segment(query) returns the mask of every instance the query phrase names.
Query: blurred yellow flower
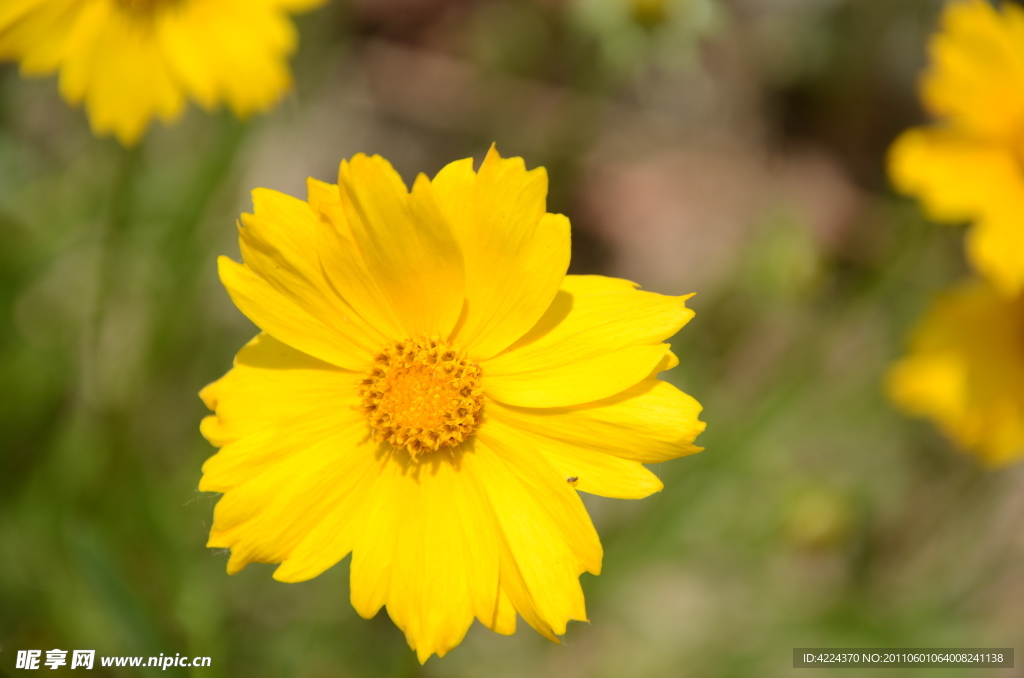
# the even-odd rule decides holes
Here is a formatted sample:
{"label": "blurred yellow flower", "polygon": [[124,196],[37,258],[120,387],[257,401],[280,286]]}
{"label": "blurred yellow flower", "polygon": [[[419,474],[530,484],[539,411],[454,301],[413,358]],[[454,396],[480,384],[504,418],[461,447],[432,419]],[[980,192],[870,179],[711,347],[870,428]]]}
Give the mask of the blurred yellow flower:
{"label": "blurred yellow flower", "polygon": [[649,28],[654,28],[664,23],[668,17],[668,4],[669,0],[631,0],[631,6],[633,18],[642,26]]}
{"label": "blurred yellow flower", "polygon": [[286,57],[294,50],[298,38],[288,14],[317,7],[325,0],[8,0],[0,5],[0,59],[18,60],[23,74],[37,76],[59,72],[60,93],[71,104],[84,103],[94,134],[114,133],[124,145],[135,144],[155,116],[169,123],[180,115],[188,98],[209,109],[226,102],[239,117],[271,107],[292,84]]}
{"label": "blurred yellow flower", "polygon": [[461,641],[474,618],[500,634],[514,633],[517,611],[534,629],[555,642],[570,620],[586,620],[580,573],[601,571],[602,547],[577,491],[621,498],[642,498],[663,488],[660,480],[642,465],[697,452],[692,442],[702,429],[698,403],[656,375],[678,363],[665,341],[693,317],[684,299],[640,291],[628,280],[567,274],[571,232],[566,217],[546,212],[547,176],[543,168],[527,171],[520,158],[502,159],[493,148],[476,173],[471,158],[451,163],[431,180],[420,174],[409,191],[385,159],[360,155],[341,164],[338,186],[310,180],[308,202],[263,189],[254,191],[254,214],[243,214],[240,241],[244,265],[221,257],[220,277],[238,308],[264,331],[237,354],[232,371],[200,393],[215,414],[203,420],[202,433],[221,450],[206,462],[200,490],[221,492],[208,546],[232,549],[227,572],[238,572],[249,562],[281,563],[273,577],[289,583],[314,578],[351,552],[351,604],[367,619],[385,607],[421,660],[446,653]]}
{"label": "blurred yellow flower", "polygon": [[1024,293],[1010,300],[982,281],[969,281],[940,297],[912,335],[909,355],[897,363],[888,376],[888,390],[891,398],[910,415],[931,418],[958,445],[980,457],[986,465],[997,466],[1017,460],[1024,454]]}
{"label": "blurred yellow flower", "polygon": [[944,11],[941,31],[933,37],[930,46],[931,66],[922,80],[921,92],[925,107],[939,119],[934,126],[907,130],[891,147],[889,165],[891,178],[898,190],[919,197],[934,220],[975,222],[967,238],[967,253],[972,265],[1004,293],[1013,296],[1024,287],[1024,9],[1006,3],[999,12],[984,0],[964,0],[951,3]]}

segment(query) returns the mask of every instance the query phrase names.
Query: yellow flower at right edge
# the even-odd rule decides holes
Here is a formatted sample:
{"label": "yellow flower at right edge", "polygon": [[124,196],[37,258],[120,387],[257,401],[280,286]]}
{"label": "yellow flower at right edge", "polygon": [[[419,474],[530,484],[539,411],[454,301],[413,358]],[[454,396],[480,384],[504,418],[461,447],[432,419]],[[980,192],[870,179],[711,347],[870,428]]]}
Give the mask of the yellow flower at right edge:
{"label": "yellow flower at right edge", "polygon": [[933,219],[952,222],[974,222],[966,241],[967,256],[972,265],[1005,295],[1015,296],[1024,286],[1024,9],[1005,3],[999,11],[984,0],[958,0],[948,5],[942,14],[941,29],[929,42],[930,66],[920,86],[925,108],[938,118],[934,125],[906,130],[890,149],[889,172],[898,190],[919,198]]}
{"label": "yellow flower at right edge", "polygon": [[898,361],[889,373],[887,386],[890,398],[909,414],[931,419],[958,445],[978,456],[985,465],[992,467],[1010,463],[1024,456],[1024,294],[1008,299],[983,281],[971,280],[940,296],[912,335],[909,355]]}

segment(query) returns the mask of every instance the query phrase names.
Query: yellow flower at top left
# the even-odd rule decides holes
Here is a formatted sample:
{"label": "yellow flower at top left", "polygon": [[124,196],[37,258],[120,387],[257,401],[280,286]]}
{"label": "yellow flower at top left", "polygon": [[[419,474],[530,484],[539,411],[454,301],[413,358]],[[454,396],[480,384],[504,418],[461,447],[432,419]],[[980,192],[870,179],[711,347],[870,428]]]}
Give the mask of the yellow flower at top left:
{"label": "yellow flower at top left", "polygon": [[156,116],[169,123],[179,117],[189,99],[208,110],[226,103],[239,117],[270,108],[290,88],[292,80],[287,60],[297,44],[297,34],[289,14],[315,8],[326,0],[3,0],[0,4],[0,60],[19,60],[22,75],[40,76],[58,73],[61,96],[71,104],[84,104],[95,135],[114,134],[125,146],[136,143]]}

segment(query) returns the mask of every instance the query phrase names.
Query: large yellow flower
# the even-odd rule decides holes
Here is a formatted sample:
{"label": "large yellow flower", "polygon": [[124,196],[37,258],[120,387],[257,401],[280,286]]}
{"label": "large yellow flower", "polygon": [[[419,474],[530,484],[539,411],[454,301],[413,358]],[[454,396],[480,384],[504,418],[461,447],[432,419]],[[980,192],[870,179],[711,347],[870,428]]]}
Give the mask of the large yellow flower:
{"label": "large yellow flower", "polygon": [[1006,4],[999,12],[984,0],[964,0],[951,3],[944,11],[941,30],[930,43],[931,65],[922,82],[921,92],[925,107],[939,119],[932,127],[908,129],[894,144],[890,154],[890,174],[897,188],[921,199],[931,216],[937,220],[975,222],[967,238],[967,253],[972,265],[1005,294],[1013,296],[1024,287],[1024,9]]}
{"label": "large yellow flower", "polygon": [[225,493],[216,506],[209,546],[232,549],[227,572],[236,573],[250,562],[281,563],[273,577],[289,583],[313,578],[351,553],[351,602],[361,615],[372,618],[384,605],[422,661],[458,645],[474,618],[499,633],[514,633],[517,612],[538,632],[555,641],[570,620],[586,620],[579,574],[601,570],[602,547],[577,491],[622,498],[641,498],[663,488],[659,479],[642,465],[694,453],[693,441],[702,428],[699,403],[655,376],[678,363],[665,341],[693,317],[683,298],[642,292],[628,280],[566,274],[570,253],[570,226],[565,216],[546,213],[547,176],[543,168],[526,171],[521,158],[503,159],[492,149],[477,173],[470,158],[447,165],[432,181],[420,174],[410,192],[385,159],[358,155],[341,165],[338,186],[309,179],[309,202],[261,189],[254,192],[254,214],[243,215],[240,237],[244,265],[221,257],[220,276],[236,305],[263,331],[237,354],[233,370],[200,393],[215,414],[203,420],[202,433],[221,450],[205,464],[200,490]]}
{"label": "large yellow flower", "polygon": [[209,109],[226,102],[239,117],[271,107],[292,84],[287,59],[298,41],[288,13],[321,5],[324,0],[4,0],[0,5],[0,59],[20,60],[23,75],[47,75],[59,71],[61,95],[72,104],[84,103],[95,134],[114,133],[126,146],[135,143],[155,116],[169,122],[180,115],[188,98]]}
{"label": "large yellow flower", "polygon": [[889,374],[888,388],[891,398],[909,414],[933,419],[954,442],[977,455],[988,465],[997,466],[1019,459],[1024,453],[1024,294],[1012,299],[999,294],[989,284],[971,280],[939,298],[913,334],[909,355],[897,363]]}

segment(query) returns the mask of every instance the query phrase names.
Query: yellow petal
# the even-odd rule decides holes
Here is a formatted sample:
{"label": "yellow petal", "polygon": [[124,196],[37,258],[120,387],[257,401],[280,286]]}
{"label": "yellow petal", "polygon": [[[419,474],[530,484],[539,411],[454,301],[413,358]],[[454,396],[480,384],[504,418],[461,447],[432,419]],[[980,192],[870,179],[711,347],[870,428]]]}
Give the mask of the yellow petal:
{"label": "yellow petal", "polygon": [[23,19],[27,15],[33,12],[38,11],[39,7],[45,0],[9,0],[0,7],[0,35],[4,35],[9,34],[10,29]]}
{"label": "yellow petal", "polygon": [[989,204],[984,213],[968,234],[966,244],[967,256],[974,268],[987,277],[990,282],[1006,296],[1014,297],[1024,289],[1024,179],[1016,191],[1000,195]]}
{"label": "yellow petal", "polygon": [[[509,596],[503,586],[499,591],[498,599],[493,616],[490,620],[480,620],[483,624],[492,630],[500,634],[507,635],[511,635],[515,633],[516,629],[516,610]],[[553,635],[551,637],[557,642]],[[541,623],[538,617],[537,622]]]}
{"label": "yellow petal", "polygon": [[1024,295],[1009,300],[984,283],[974,280],[940,297],[925,316],[913,334],[908,355],[895,364],[889,375],[887,385],[890,398],[908,414],[930,418],[961,447],[976,454],[988,465],[1004,464],[1024,456],[1024,354],[1021,350],[1021,339],[1024,335]]}
{"label": "yellow petal", "polygon": [[365,318],[377,307],[376,315],[386,315],[388,328],[399,333],[393,339],[421,336],[448,336],[459,317],[463,303],[464,280],[461,255],[446,220],[435,204],[429,183],[422,175],[415,183],[411,194],[389,163],[379,156],[369,157],[360,154],[342,163],[339,175],[341,208],[332,212],[324,205],[321,209],[335,228],[334,240],[323,243],[321,250],[325,269],[336,288]]}
{"label": "yellow petal", "polygon": [[324,226],[317,234],[316,246],[325,276],[335,290],[342,291],[347,302],[381,334],[391,339],[406,338],[407,334],[402,323],[370,273],[356,243],[350,227],[350,218],[339,194],[338,186],[312,181],[309,185],[309,204],[315,204]]}
{"label": "yellow petal", "polygon": [[1018,138],[1024,113],[1024,11],[1009,3],[1001,3],[1001,13],[985,0],[967,0],[949,3],[943,14],[941,31],[934,36],[929,46],[931,65],[922,83],[922,95],[926,105],[934,114],[947,117],[957,127],[983,137],[1010,141]]}
{"label": "yellow petal", "polygon": [[656,463],[701,451],[693,442],[706,426],[698,418],[702,408],[698,402],[672,385],[656,379],[648,379],[613,397],[579,406],[559,408],[522,408],[492,402],[487,405],[488,416],[498,418],[512,426],[565,444],[644,463]]}
{"label": "yellow petal", "polygon": [[245,483],[268,468],[287,458],[297,450],[312,447],[333,434],[340,428],[360,426],[367,435],[365,416],[357,412],[355,398],[346,400],[329,400],[308,411],[277,419],[240,439],[225,444],[218,453],[208,459],[203,466],[203,476],[199,485],[200,491],[226,492]]}
{"label": "yellow petal", "polygon": [[352,557],[350,575],[350,601],[356,612],[366,619],[373,618],[387,602],[390,594],[393,558],[396,542],[391,536],[397,532],[402,515],[401,503],[382,491],[390,479],[385,479],[381,472],[369,484],[366,504],[361,515],[363,528],[358,533]]}
{"label": "yellow petal", "polygon": [[408,338],[402,323],[375,282],[358,248],[350,227],[350,219],[343,204],[339,186],[310,178],[307,183],[308,203],[317,213],[322,224],[318,230],[315,244],[322,272],[334,290],[343,290],[346,301],[385,339]]}
{"label": "yellow petal", "polygon": [[388,614],[403,631],[422,663],[434,653],[442,656],[461,641],[475,615],[489,621],[494,617],[498,586],[498,548],[494,519],[486,509],[486,499],[472,470],[463,463],[461,453],[445,454],[435,453],[435,461],[404,467],[399,474],[389,475],[392,485],[383,491],[401,506],[401,518],[393,537],[396,541],[392,561],[392,579],[387,604]]}
{"label": "yellow petal", "polygon": [[[478,432],[474,453],[464,455],[488,496],[506,547],[500,564],[502,585],[523,618],[541,633],[564,634],[568,620],[586,620],[584,598],[577,578],[584,570],[598,575],[601,567],[602,551],[597,534],[577,493],[558,473],[545,458],[530,449],[530,441],[514,431],[501,430],[499,435],[486,425]],[[533,613],[544,623],[539,628]]]}
{"label": "yellow petal", "polygon": [[256,336],[235,357],[233,368],[224,376],[201,391],[200,396],[208,407],[217,413],[204,421],[202,432],[213,445],[221,446],[257,432],[271,424],[284,419],[301,416],[326,404],[339,409],[352,408],[356,402],[355,388],[360,375],[341,369],[300,352],[263,333]]}
{"label": "yellow petal", "polygon": [[463,253],[466,275],[466,314],[458,330],[457,341],[479,359],[491,357],[517,340],[541,318],[556,293],[568,267],[570,252],[569,221],[562,215],[546,214],[547,174],[543,167],[527,172],[521,158],[502,159],[493,146],[477,174],[473,172],[471,158],[451,163],[438,173],[432,183],[439,204],[450,222]]}
{"label": "yellow petal", "polygon": [[[533,454],[543,455],[555,473],[554,480],[566,483],[574,489],[602,496],[626,499],[639,499],[661,490],[664,486],[657,477],[638,462],[551,438],[543,434],[543,418],[509,412],[499,404],[493,404],[488,409],[487,426],[493,436],[508,437],[512,431],[518,431],[518,436]],[[642,431],[634,430],[634,436],[641,437]]]}
{"label": "yellow petal", "polygon": [[634,282],[599,276],[566,276],[560,291],[544,316],[531,330],[511,347],[494,358],[482,363],[484,391],[489,397],[508,404],[530,407],[557,407],[590,402],[614,395],[644,380],[669,354],[669,346],[660,342],[676,333],[694,314],[684,306],[687,297],[669,297],[637,290]]}
{"label": "yellow petal", "polygon": [[590,402],[609,397],[634,385],[663,368],[670,352],[666,344],[622,348],[599,356],[579,358],[571,354],[565,354],[566,364],[556,365],[554,360],[550,369],[509,374],[485,374],[481,381],[485,393],[492,399],[509,404],[527,407],[559,407]]}
{"label": "yellow petal", "polygon": [[[533,629],[552,642],[560,644],[557,631],[553,628],[553,624],[546,619],[538,601],[535,600],[512,551],[512,547],[507,540],[501,539],[500,543],[499,560],[499,575],[501,582],[499,602],[492,628],[504,628],[508,621],[509,611],[502,606],[506,597],[511,606]],[[585,616],[585,606],[580,589],[578,595],[573,590],[567,606],[571,609],[580,611],[567,613]],[[564,578],[563,568],[558,568],[552,575],[552,581]],[[556,608],[548,612],[556,617],[560,614]],[[528,562],[527,573],[532,571]],[[543,589],[543,584],[537,585]]]}
{"label": "yellow petal", "polygon": [[621,394],[598,402],[572,407],[544,409],[515,407],[492,402],[487,407],[488,427],[517,429],[531,440],[531,447],[544,455],[563,479],[580,491],[611,497],[633,499],[642,498],[663,488],[661,481],[640,464],[663,461],[701,451],[693,442],[706,425],[697,418],[701,408],[697,402],[670,384],[654,379],[649,379]]}
{"label": "yellow petal", "polygon": [[67,40],[82,13],[90,9],[78,0],[5,0],[0,6],[0,59],[18,59],[21,63],[21,72],[25,75],[46,75],[56,71],[65,55]]}
{"label": "yellow petal", "polygon": [[325,278],[315,245],[319,237],[317,232],[329,229],[307,203],[273,191],[260,189],[253,192],[254,215],[243,215],[244,226],[240,230],[240,244],[246,264],[242,267],[225,258],[220,261],[221,278],[236,304],[258,326],[296,348],[336,365],[361,371],[370,363],[372,355],[387,341],[373,325],[367,322],[339,296]]}
{"label": "yellow petal", "polygon": [[124,145],[135,144],[155,116],[169,122],[179,116],[185,104],[183,93],[170,72],[165,57],[153,35],[153,26],[126,10],[112,8],[106,12],[98,9],[82,18],[67,46],[67,62],[82,69],[82,73],[62,76],[62,92],[73,101],[84,92],[84,100],[94,134],[113,132]]}
{"label": "yellow petal", "polygon": [[890,398],[907,413],[917,416],[935,416],[943,419],[957,417],[966,405],[966,384],[968,377],[966,366],[955,351],[934,351],[924,355],[909,356],[896,363],[887,375],[887,390]]}
{"label": "yellow petal", "polygon": [[488,625],[495,623],[498,598],[498,546],[496,525],[479,484],[460,451],[434,453],[433,461],[412,464],[404,452],[396,453],[385,445],[378,452],[378,473],[368,489],[368,502],[360,511],[361,529],[353,554],[351,592],[354,608],[366,618],[374,616],[383,604],[422,662],[434,653],[442,656],[462,640],[475,615]]}
{"label": "yellow petal", "polygon": [[294,13],[309,11],[324,5],[327,0],[270,0],[269,4]]}
{"label": "yellow petal", "polygon": [[60,68],[59,85],[61,96],[67,101],[74,104],[81,103],[85,98],[95,74],[98,51],[96,37],[111,19],[114,11],[108,2],[92,2],[82,7],[72,28],[68,33],[61,47],[61,55],[62,63]]}
{"label": "yellow petal", "polygon": [[[340,194],[337,184],[331,184],[311,178],[307,178],[307,201],[310,207],[317,213],[319,218],[322,212],[323,206],[331,204],[340,205]],[[346,233],[348,233],[347,224],[346,225]]]}
{"label": "yellow petal", "polygon": [[[337,336],[333,339],[335,353],[345,353],[347,359],[341,366],[363,370],[373,355],[386,340],[373,326],[365,321],[339,296],[325,279],[315,246],[318,231],[328,228],[306,202],[274,191],[258,189],[253,192],[254,214],[242,214],[243,227],[239,229],[241,250],[246,266],[292,303],[318,319]],[[263,328],[274,334],[270,328]]]}
{"label": "yellow petal", "polygon": [[260,328],[280,338],[284,342],[304,352],[338,366],[351,364],[352,357],[337,345],[338,333],[331,327],[295,304],[290,297],[279,292],[265,280],[243,265],[222,256],[217,259],[220,278],[235,305]]}
{"label": "yellow petal", "polygon": [[[331,432],[294,432],[291,449],[241,484],[228,489],[215,508],[214,521],[208,546],[232,549],[227,572],[234,574],[251,562],[277,563],[288,560],[293,552],[320,523],[365,501],[362,489],[374,470],[373,446],[367,444],[365,421],[360,417],[338,423]],[[246,444],[247,438],[224,448],[214,459],[237,445]],[[339,560],[345,553],[331,552]]]}
{"label": "yellow petal", "polygon": [[243,116],[271,107],[292,84],[286,59],[297,43],[297,35],[291,20],[283,12],[259,3],[225,0],[216,3],[198,2],[185,3],[178,11],[166,12],[159,17],[157,39],[167,55],[176,77],[197,101],[207,109],[221,101],[227,101],[237,115]]}
{"label": "yellow petal", "polygon": [[946,130],[934,130],[915,128],[903,133],[892,146],[889,157],[889,171],[894,184],[899,191],[919,197],[932,218],[942,221],[964,221],[976,218],[993,200],[1024,189],[1024,183],[1011,149],[1001,144],[980,141]]}

